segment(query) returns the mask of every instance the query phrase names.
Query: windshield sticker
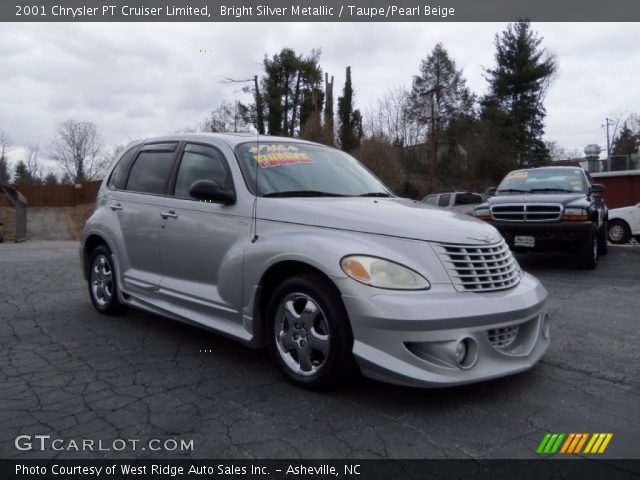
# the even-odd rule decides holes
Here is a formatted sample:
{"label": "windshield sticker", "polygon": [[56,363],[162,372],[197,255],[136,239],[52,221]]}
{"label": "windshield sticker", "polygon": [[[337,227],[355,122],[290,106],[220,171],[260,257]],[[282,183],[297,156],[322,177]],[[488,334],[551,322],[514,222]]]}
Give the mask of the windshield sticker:
{"label": "windshield sticker", "polygon": [[510,180],[527,180],[528,178],[528,172],[525,171],[521,172],[515,171],[517,172],[512,172],[508,174],[506,178]]}
{"label": "windshield sticker", "polygon": [[298,148],[292,145],[261,145],[249,148],[249,151],[257,162],[260,168],[270,168],[284,165],[299,164],[308,164],[313,162],[307,153],[299,150]]}

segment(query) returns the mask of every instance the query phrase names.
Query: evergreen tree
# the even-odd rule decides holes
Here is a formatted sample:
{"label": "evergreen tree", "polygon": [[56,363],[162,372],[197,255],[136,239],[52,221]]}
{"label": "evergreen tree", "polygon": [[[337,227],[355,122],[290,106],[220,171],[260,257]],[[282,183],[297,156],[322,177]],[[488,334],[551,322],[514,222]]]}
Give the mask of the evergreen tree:
{"label": "evergreen tree", "polygon": [[351,67],[346,67],[346,78],[342,96],[338,98],[338,136],[341,149],[348,152],[352,151],[359,146],[363,135],[362,116],[359,110],[353,108],[353,100],[354,94],[351,77]]}
{"label": "evergreen tree", "polygon": [[[285,48],[271,58],[265,57],[264,62],[265,75],[262,81],[262,87],[268,133],[272,135],[294,136],[302,131],[303,123],[300,117],[311,114],[304,108],[310,104],[304,100],[311,97],[313,92],[320,89],[322,74],[319,64],[320,50],[315,50],[306,58],[289,48]],[[313,105],[313,108],[322,108],[321,102],[320,105]],[[256,105],[255,111],[259,110]]]}
{"label": "evergreen tree", "polygon": [[51,172],[46,175],[46,176],[44,180],[44,184],[48,186],[51,185],[58,185],[58,179],[55,173]]}
{"label": "evergreen tree", "polygon": [[17,164],[15,168],[14,179],[14,184],[17,186],[25,185],[29,185],[33,184],[33,179],[30,173],[26,164],[22,159]]}
{"label": "evergreen tree", "polygon": [[620,132],[613,141],[611,148],[611,155],[626,155],[638,152],[640,145],[640,135],[633,132],[626,122],[625,122]]}
{"label": "evergreen tree", "polygon": [[433,100],[437,111],[438,129],[447,130],[455,119],[460,117],[473,116],[474,102],[474,96],[466,85],[466,81],[456,64],[442,44],[438,43],[426,59],[422,59],[419,75],[414,77],[408,104],[408,113],[412,119],[422,125],[428,125],[431,119],[432,113],[428,107]]}
{"label": "evergreen tree", "polygon": [[9,183],[11,179],[11,176],[9,172],[9,167],[7,159],[5,156],[1,156],[3,157],[0,157],[0,183]]}
{"label": "evergreen tree", "polygon": [[549,162],[549,155],[542,138],[544,133],[544,120],[546,113],[543,103],[548,88],[557,70],[556,58],[541,47],[542,38],[533,31],[529,22],[522,20],[508,25],[507,29],[495,37],[496,55],[495,53],[496,67],[486,71],[491,90],[483,103],[491,108],[483,113],[489,120],[494,113],[502,120],[505,116],[509,119],[509,146],[514,162],[521,166],[530,165],[540,165]]}

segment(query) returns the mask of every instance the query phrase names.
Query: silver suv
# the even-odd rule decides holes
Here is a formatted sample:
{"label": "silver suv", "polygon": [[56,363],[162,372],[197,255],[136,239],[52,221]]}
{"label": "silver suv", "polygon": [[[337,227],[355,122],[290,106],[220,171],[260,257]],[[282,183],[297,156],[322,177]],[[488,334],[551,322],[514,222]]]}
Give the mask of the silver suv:
{"label": "silver suv", "polygon": [[523,272],[495,228],[474,218],[394,196],[379,180],[353,158],[339,150],[295,139],[231,134],[190,134],[157,138],[131,144],[111,168],[99,192],[95,211],[82,233],[80,253],[92,303],[100,313],[114,313],[129,305],[213,330],[255,348],[267,345],[282,372],[295,383],[311,388],[326,388],[345,381],[358,368],[368,377],[404,385],[443,386],[479,381],[527,370],[537,362],[549,345],[549,324],[545,306],[547,293],[537,279]]}

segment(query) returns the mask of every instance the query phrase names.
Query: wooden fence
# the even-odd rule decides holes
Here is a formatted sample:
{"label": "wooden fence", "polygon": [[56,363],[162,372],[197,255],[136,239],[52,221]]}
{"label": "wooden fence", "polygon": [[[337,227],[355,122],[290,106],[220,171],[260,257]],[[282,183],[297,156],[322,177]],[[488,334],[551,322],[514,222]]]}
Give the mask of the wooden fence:
{"label": "wooden fence", "polygon": [[15,187],[27,200],[29,207],[66,207],[95,202],[101,181],[95,181],[72,185],[26,185]]}

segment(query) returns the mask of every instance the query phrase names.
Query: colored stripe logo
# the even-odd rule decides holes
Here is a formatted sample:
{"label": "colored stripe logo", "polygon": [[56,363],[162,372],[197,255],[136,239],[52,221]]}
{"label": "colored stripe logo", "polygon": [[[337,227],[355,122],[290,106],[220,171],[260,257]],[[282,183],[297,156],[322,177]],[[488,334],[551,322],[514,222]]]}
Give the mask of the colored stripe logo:
{"label": "colored stripe logo", "polygon": [[571,433],[567,434],[563,433],[546,433],[535,452],[541,454],[577,454],[581,453],[588,454],[602,454],[606,449],[613,436],[613,433]]}

